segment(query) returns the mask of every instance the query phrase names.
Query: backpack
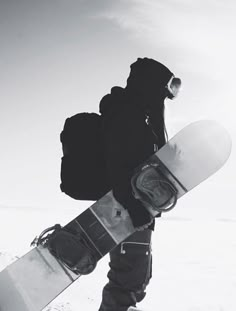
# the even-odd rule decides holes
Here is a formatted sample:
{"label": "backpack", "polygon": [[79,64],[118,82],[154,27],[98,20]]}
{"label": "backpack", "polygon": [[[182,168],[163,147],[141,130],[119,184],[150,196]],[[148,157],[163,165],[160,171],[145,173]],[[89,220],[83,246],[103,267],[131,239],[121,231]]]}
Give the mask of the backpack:
{"label": "backpack", "polygon": [[61,161],[61,182],[60,187],[62,192],[77,200],[97,200],[100,198],[110,190],[109,184],[106,177],[106,166],[103,154],[102,129],[102,125],[101,116],[95,113],[80,113],[66,119],[63,130],[60,135],[60,139],[62,144],[63,154]]}

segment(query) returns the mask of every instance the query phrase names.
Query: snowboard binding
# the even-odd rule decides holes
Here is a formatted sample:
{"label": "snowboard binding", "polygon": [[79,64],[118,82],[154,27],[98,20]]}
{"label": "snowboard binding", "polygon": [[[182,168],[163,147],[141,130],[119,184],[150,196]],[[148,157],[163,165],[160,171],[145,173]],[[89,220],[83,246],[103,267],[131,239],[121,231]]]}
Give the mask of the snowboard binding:
{"label": "snowboard binding", "polygon": [[[31,244],[31,246],[37,246],[42,245],[43,247],[47,247],[51,254],[62,264],[77,275],[86,275],[90,273],[95,269],[97,262],[96,258],[89,246],[88,242],[82,234],[76,235],[63,228],[58,224],[54,226],[48,228],[41,233],[40,236],[35,238]],[[48,232],[53,231],[50,233]]]}
{"label": "snowboard binding", "polygon": [[160,213],[163,212],[167,212],[173,209],[177,202],[177,190],[173,184],[166,178],[160,169],[159,165],[155,163],[151,163],[142,167],[133,177],[131,181],[133,192],[134,197],[139,200],[147,207]]}

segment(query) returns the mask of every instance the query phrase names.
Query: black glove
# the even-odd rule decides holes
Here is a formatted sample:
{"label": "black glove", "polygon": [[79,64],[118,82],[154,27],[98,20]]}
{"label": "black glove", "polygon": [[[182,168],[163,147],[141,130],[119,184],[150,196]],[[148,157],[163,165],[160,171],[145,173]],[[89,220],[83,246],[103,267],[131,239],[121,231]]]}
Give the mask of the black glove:
{"label": "black glove", "polygon": [[131,218],[133,224],[135,228],[141,227],[146,225],[150,225],[152,222],[153,221],[153,217],[151,215],[142,204],[141,202],[135,199],[134,198],[135,202],[133,202],[127,206],[127,209]]}
{"label": "black glove", "polygon": [[[154,219],[150,213],[147,210],[140,200],[134,198],[134,197],[130,188],[129,190],[131,191],[123,191],[125,190],[119,191],[121,189],[117,187],[113,189],[113,194],[115,198],[124,208],[128,210],[131,219],[134,227],[138,230],[142,230],[147,228],[152,224]],[[150,229],[154,230],[154,226],[153,227],[152,225]]]}

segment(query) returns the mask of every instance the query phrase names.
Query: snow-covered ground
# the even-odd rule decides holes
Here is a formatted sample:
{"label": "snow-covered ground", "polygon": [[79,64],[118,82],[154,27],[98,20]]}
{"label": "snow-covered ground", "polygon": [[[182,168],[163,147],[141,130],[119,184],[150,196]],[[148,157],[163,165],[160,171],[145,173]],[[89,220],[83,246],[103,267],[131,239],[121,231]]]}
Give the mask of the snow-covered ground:
{"label": "snow-covered ground", "polygon": [[[168,311],[236,311],[236,300],[235,296],[236,290],[236,213],[232,208],[225,206],[213,213],[215,207],[209,205],[203,213],[203,207],[189,206],[189,202],[194,202],[194,195],[189,195],[188,200],[184,200],[172,212],[165,215],[156,222],[156,228],[153,238],[153,277],[147,291],[147,298],[139,305],[146,311],[157,310]],[[16,258],[29,250],[29,244],[39,232],[48,226],[57,223],[64,224],[80,212],[74,209],[53,211],[55,210],[2,207],[0,209],[0,270]],[[98,265],[96,269],[92,274],[83,277],[76,282],[52,303],[45,311],[77,311],[81,310],[96,311],[100,303],[102,287],[106,282],[106,275],[108,268],[108,255]]]}

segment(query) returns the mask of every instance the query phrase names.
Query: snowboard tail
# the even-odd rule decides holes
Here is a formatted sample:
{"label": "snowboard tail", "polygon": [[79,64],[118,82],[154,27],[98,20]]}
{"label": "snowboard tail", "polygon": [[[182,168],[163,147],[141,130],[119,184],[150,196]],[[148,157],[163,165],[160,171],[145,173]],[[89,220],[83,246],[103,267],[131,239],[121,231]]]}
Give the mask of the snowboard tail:
{"label": "snowboard tail", "polygon": [[35,248],[6,268],[0,273],[0,311],[11,311],[15,310],[20,311],[35,311],[42,310],[52,299],[52,297],[56,298],[61,292],[63,287],[65,289],[79,277],[59,262],[56,258],[52,256],[47,248],[40,246]]}

